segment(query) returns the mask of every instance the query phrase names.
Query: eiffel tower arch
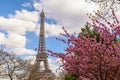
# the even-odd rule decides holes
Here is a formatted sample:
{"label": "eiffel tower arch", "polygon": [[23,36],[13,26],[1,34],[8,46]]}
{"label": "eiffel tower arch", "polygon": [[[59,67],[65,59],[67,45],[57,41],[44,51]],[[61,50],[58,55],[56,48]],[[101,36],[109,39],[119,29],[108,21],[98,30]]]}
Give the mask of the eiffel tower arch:
{"label": "eiffel tower arch", "polygon": [[[46,51],[45,42],[45,33],[44,24],[44,20],[45,14],[44,16],[44,12],[43,9],[40,15],[41,19],[40,31],[40,35],[39,40],[38,49],[36,57],[36,61],[35,62],[32,70],[29,76],[29,80],[55,80],[55,76],[53,72],[52,74],[52,70],[51,72],[49,65],[48,58]],[[41,64],[42,63],[44,64]]]}

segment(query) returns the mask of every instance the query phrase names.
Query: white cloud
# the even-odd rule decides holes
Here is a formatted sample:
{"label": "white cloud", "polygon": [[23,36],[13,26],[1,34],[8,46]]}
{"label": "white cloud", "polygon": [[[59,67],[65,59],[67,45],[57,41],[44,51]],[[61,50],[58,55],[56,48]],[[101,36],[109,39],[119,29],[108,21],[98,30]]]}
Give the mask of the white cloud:
{"label": "white cloud", "polygon": [[31,32],[35,30],[36,24],[38,20],[39,17],[38,16],[37,12],[33,11],[34,12],[30,12],[26,10],[21,10],[23,11],[16,11],[16,14],[15,15],[9,14],[9,17],[7,18],[0,16],[0,28],[7,31],[8,32],[14,32],[18,34],[24,35],[27,31],[30,31]]}
{"label": "white cloud", "polygon": [[25,36],[14,33],[10,33],[7,35],[6,36],[2,33],[0,33],[0,44],[4,44],[7,48],[11,48],[9,49],[14,52],[14,53],[18,55],[27,54],[36,54],[35,51],[28,49],[25,48],[25,46],[27,42],[27,40]]}
{"label": "white cloud", "polygon": [[6,18],[2,16],[0,16],[0,29],[4,30],[9,34],[5,35],[4,33],[0,33],[0,39],[1,37],[0,44],[4,44],[9,48],[11,48],[14,53],[15,51],[15,53],[20,55],[21,54],[34,54],[36,53],[32,50],[25,48],[28,40],[27,40],[25,35],[27,31],[28,33],[28,31],[30,32],[34,32],[36,27],[37,22],[39,18],[38,16],[38,12],[34,11],[31,11],[31,12],[23,9],[20,11],[17,10],[15,13],[15,15],[10,14],[9,13],[8,18]]}
{"label": "white cloud", "polygon": [[62,64],[62,62],[60,58],[57,58],[55,62],[59,64]]}
{"label": "white cloud", "polygon": [[35,51],[30,49],[26,49],[25,47],[20,47],[18,48],[14,48],[13,50],[15,54],[20,55],[27,54],[31,55],[35,55],[37,53]]}
{"label": "white cloud", "polygon": [[83,0],[74,0],[76,1],[70,0],[40,0],[40,2],[35,1],[34,4],[34,6],[36,10],[40,10],[41,12],[42,6],[43,4],[44,6],[44,10],[46,14],[46,17],[51,19],[51,18],[56,20],[58,25],[60,25],[66,27],[66,29],[73,32],[77,32],[77,34],[80,30],[81,26],[85,24],[87,20],[88,19],[86,14],[89,13],[94,12],[92,11],[98,9],[98,7],[94,4],[87,3]]}
{"label": "white cloud", "polygon": [[56,63],[57,62],[51,59],[53,58],[49,58],[48,60],[50,67],[51,71],[52,70],[55,74],[56,72],[57,71],[59,67]]}
{"label": "white cloud", "polygon": [[[45,37],[55,36],[59,36],[61,32],[62,33],[65,31],[63,31],[61,26],[56,24],[50,24],[45,22]],[[40,31],[40,24],[38,24],[36,30],[36,34],[39,35]]]}
{"label": "white cloud", "polygon": [[[34,30],[35,32],[36,25],[40,26],[39,22],[37,25],[37,23],[39,19],[39,15],[38,15],[39,13],[35,11],[30,12],[26,10],[20,10],[22,11],[18,11],[14,12],[16,13],[15,15],[9,14],[8,18],[7,18],[0,16],[0,27],[1,29],[6,31],[8,34],[6,35],[2,33],[0,35],[1,39],[0,43],[3,44],[5,44],[7,47],[12,49],[12,51],[13,51],[17,54],[35,54],[35,52],[33,50],[27,49],[25,47],[27,43],[28,40],[27,40],[25,35],[27,31],[33,32]],[[61,28],[57,25],[53,24],[51,25],[47,23],[45,24],[46,26],[46,36],[58,36],[60,32],[62,32]],[[39,34],[39,30],[38,28],[39,28],[41,27],[37,27],[37,33],[38,32]]]}
{"label": "white cloud", "polygon": [[[9,17],[11,18],[15,18],[25,21],[23,20],[28,21],[32,22],[37,23],[37,22],[39,18],[39,13],[36,11],[28,11],[24,9],[20,10],[22,11],[17,11],[19,10],[15,11],[16,15],[9,14]],[[35,27],[35,26],[34,25],[34,27]]]}
{"label": "white cloud", "polygon": [[5,34],[0,32],[0,44],[4,44],[6,39],[5,35],[3,35]]}
{"label": "white cloud", "polygon": [[23,59],[30,61],[32,65],[35,63],[36,56],[28,56]]}
{"label": "white cloud", "polygon": [[[57,23],[58,24],[50,24],[46,23],[45,25],[46,31],[46,37],[53,36],[58,36],[59,34],[59,33],[63,32],[62,28],[60,27],[64,26],[68,31],[73,32],[79,32],[82,25],[87,21],[87,17],[86,14],[92,12],[92,11],[97,9],[96,5],[83,2],[85,1],[83,0],[75,0],[77,1],[69,0],[42,0],[39,2],[35,1],[33,5],[35,9],[41,11],[42,7],[42,5],[44,5],[44,9],[46,17],[49,19],[55,19]],[[15,11],[15,15],[9,14],[8,18],[0,17],[0,28],[6,30],[8,32],[14,32],[18,34],[24,35],[27,31],[33,32],[35,29],[36,27],[37,31],[37,35],[39,31],[37,26],[37,29],[36,26],[37,24],[39,27],[39,24],[37,23],[39,19],[39,13],[41,12],[35,11],[28,11],[24,9],[20,10],[22,11]],[[24,4],[30,4],[28,2]]]}
{"label": "white cloud", "polygon": [[[5,42],[5,43],[8,47],[15,48],[21,47],[25,47],[26,41],[26,37],[15,33],[9,33],[7,36],[7,38]],[[13,46],[13,44],[14,44],[14,45]]]}

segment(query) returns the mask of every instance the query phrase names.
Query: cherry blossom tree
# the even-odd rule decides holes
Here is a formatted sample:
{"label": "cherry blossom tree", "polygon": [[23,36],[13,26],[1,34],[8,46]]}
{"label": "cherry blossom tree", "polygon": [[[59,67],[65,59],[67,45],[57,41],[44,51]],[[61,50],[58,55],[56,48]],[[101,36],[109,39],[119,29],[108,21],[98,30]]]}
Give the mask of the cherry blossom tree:
{"label": "cherry blossom tree", "polygon": [[58,40],[62,41],[68,45],[69,46],[65,49],[65,53],[54,52],[49,50],[47,51],[51,53],[52,57],[53,56],[61,59],[62,64],[61,65],[62,68],[68,72],[68,74],[73,76],[74,78],[75,76],[74,80],[119,80],[120,78],[120,26],[119,21],[116,16],[113,10],[111,9],[112,16],[112,20],[110,21],[106,19],[100,15],[96,13],[101,19],[102,20],[98,20],[92,17],[89,18],[92,20],[92,23],[88,23],[86,28],[82,29],[82,31],[79,35],[79,37],[76,37],[75,34],[70,34],[63,28],[65,32],[65,34],[60,34],[63,36],[67,38],[68,39],[60,39]]}

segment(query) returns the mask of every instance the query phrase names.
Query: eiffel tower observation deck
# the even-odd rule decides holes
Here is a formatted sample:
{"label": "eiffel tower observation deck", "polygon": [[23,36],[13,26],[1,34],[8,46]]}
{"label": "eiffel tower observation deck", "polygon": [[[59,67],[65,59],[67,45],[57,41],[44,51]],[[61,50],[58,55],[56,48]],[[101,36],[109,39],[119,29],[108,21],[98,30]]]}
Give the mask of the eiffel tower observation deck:
{"label": "eiffel tower observation deck", "polygon": [[29,80],[55,80],[55,76],[53,72],[52,74],[52,71],[50,69],[47,55],[46,51],[45,40],[45,36],[44,21],[45,15],[43,9],[40,15],[41,19],[40,32],[40,34],[38,46],[38,52],[37,50],[36,60],[34,64],[33,68],[29,76]]}

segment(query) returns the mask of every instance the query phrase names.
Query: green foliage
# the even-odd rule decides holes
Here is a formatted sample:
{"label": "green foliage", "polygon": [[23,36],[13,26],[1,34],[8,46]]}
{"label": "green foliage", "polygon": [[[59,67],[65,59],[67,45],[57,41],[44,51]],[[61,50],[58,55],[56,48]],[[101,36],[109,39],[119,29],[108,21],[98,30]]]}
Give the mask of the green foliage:
{"label": "green foliage", "polygon": [[118,41],[116,36],[115,35],[114,42],[116,43]]}
{"label": "green foliage", "polygon": [[91,29],[91,26],[87,24],[86,23],[85,28],[80,29],[82,30],[81,34],[84,36],[88,37],[89,38],[95,38],[96,36],[96,41],[99,42],[100,40],[100,34],[97,30],[93,29],[95,28]]}
{"label": "green foliage", "polygon": [[70,76],[65,76],[64,80],[77,80],[77,78],[73,75],[68,75]]}
{"label": "green foliage", "polygon": [[[91,26],[87,24],[84,26],[86,27],[81,29],[82,32],[81,33],[82,35],[87,37],[90,38],[96,38],[96,41],[99,42],[100,42],[100,33],[96,30],[93,28],[91,30]],[[118,39],[116,35],[113,41],[116,43],[118,42]],[[104,43],[104,39],[101,39],[101,43],[103,44]]]}

